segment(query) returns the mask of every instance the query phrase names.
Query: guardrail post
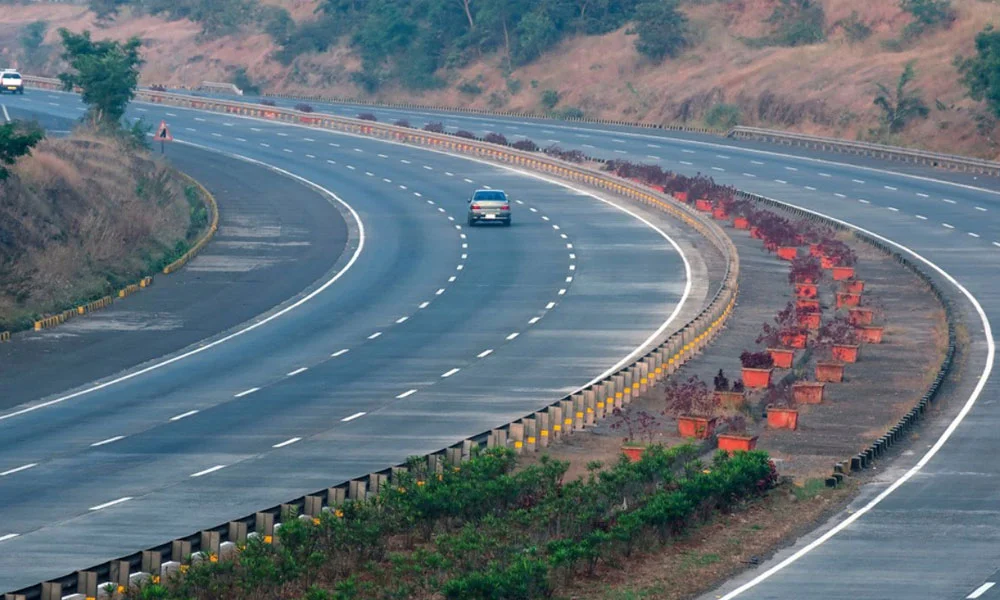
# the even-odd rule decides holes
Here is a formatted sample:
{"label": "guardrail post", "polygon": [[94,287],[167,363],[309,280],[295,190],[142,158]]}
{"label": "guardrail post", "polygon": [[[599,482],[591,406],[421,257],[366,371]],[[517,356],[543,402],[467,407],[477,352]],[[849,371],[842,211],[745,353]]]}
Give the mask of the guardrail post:
{"label": "guardrail post", "polygon": [[638,365],[638,372],[640,386],[639,390],[640,394],[647,392],[649,380],[648,378],[649,374],[650,359],[644,358]]}
{"label": "guardrail post", "polygon": [[219,551],[219,547],[221,543],[221,537],[219,532],[215,531],[202,531],[200,534],[200,552],[208,554],[212,554],[218,557]]}
{"label": "guardrail post", "polygon": [[584,402],[585,422],[585,426],[589,427],[595,425],[596,415],[596,393],[593,387],[591,387],[583,392]]}
{"label": "guardrail post", "polygon": [[[176,562],[183,563],[187,562],[192,553],[191,544],[189,541],[181,540],[174,540],[171,544],[171,559]],[[272,535],[269,530],[267,534],[261,533],[263,535]],[[267,515],[271,517],[273,525],[273,515]],[[266,513],[258,513],[258,515],[264,514]],[[259,528],[258,527],[258,532],[262,531]]]}
{"label": "guardrail post", "polygon": [[523,452],[524,442],[524,424],[519,422],[509,424],[509,436],[512,442],[516,454],[520,454]]}
{"label": "guardrail post", "polygon": [[363,480],[353,480],[349,482],[347,497],[348,499],[357,501],[366,499],[367,486],[367,482]]}
{"label": "guardrail post", "polygon": [[543,448],[548,446],[549,438],[551,434],[550,415],[547,409],[535,413],[535,418],[538,436],[538,440],[539,446]]}
{"label": "guardrail post", "polygon": [[447,448],[445,454],[448,465],[452,467],[456,467],[461,465],[462,450],[461,447],[451,447]]}
{"label": "guardrail post", "polygon": [[8,593],[4,595],[4,600],[26,600],[26,595]]}
{"label": "guardrail post", "polygon": [[46,582],[41,584],[41,600],[61,600],[62,596],[62,585],[57,582]]}
{"label": "guardrail post", "polygon": [[158,551],[152,550],[142,551],[141,558],[141,570],[144,572],[150,573],[156,576],[160,576],[162,564],[162,554]]}
{"label": "guardrail post", "polygon": [[96,598],[98,594],[98,588],[97,573],[93,571],[77,571],[77,584],[76,589],[78,594],[82,595],[87,598]]}
{"label": "guardrail post", "polygon": [[323,502],[321,496],[316,496],[313,495],[309,496],[305,496],[304,501],[303,514],[309,517],[317,517],[321,514]]}
{"label": "guardrail post", "polygon": [[369,488],[368,493],[371,495],[377,495],[381,492],[384,485],[388,483],[388,475],[383,473],[374,473],[369,476]]}
{"label": "guardrail post", "polygon": [[[257,534],[264,537],[266,541],[274,535],[274,516],[272,513],[264,512],[257,512],[255,515],[255,525],[254,529]],[[173,560],[180,560],[174,555]],[[190,553],[190,545],[188,545],[188,553]]]}
{"label": "guardrail post", "polygon": [[535,452],[537,449],[537,437],[536,420],[534,416],[521,419],[524,426],[525,448],[527,452]]}
{"label": "guardrail post", "polygon": [[563,434],[569,434],[573,432],[573,400],[560,400],[560,406],[562,418],[561,421]]}
{"label": "guardrail post", "polygon": [[548,409],[551,426],[551,436],[553,440],[561,439],[563,427],[562,423],[563,417],[563,411],[562,411],[561,403],[557,406],[550,406]]}
{"label": "guardrail post", "polygon": [[332,487],[327,489],[327,505],[333,507],[342,505],[346,499],[346,489],[343,487]]}
{"label": "guardrail post", "polygon": [[573,426],[574,430],[582,430],[584,426],[584,398],[583,394],[578,393],[571,396],[571,400],[573,407]]}
{"label": "guardrail post", "polygon": [[470,459],[476,451],[478,447],[478,443],[471,440],[463,440],[462,445],[462,460],[466,461]]}
{"label": "guardrail post", "polygon": [[109,573],[109,582],[114,585],[117,589],[129,589],[129,581],[130,566],[128,561],[120,560],[116,560],[109,563],[110,570]]}

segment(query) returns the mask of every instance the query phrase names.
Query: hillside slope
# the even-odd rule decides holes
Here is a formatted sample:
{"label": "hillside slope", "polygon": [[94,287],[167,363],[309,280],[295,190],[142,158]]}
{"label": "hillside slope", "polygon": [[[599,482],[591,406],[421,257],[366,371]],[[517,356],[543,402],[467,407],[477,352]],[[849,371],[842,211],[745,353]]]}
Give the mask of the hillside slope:
{"label": "hillside slope", "polygon": [[[597,118],[619,118],[654,123],[702,124],[711,110],[722,124],[736,117],[743,123],[851,138],[867,137],[878,124],[878,112],[872,102],[879,81],[892,88],[907,62],[915,61],[916,77],[912,86],[920,89],[931,112],[926,119],[916,121],[897,136],[881,136],[879,140],[942,151],[1000,157],[985,109],[967,98],[952,62],[957,55],[972,53],[974,36],[990,22],[1000,23],[1000,5],[982,0],[953,0],[957,18],[947,29],[931,32],[909,45],[896,42],[911,19],[894,0],[861,3],[850,0],[820,0],[826,14],[826,42],[798,47],[754,47],[744,39],[767,35],[766,20],[781,0],[732,0],[683,4],[695,34],[696,43],[677,58],[653,65],[634,50],[635,37],[625,27],[604,35],[570,37],[533,62],[504,75],[501,56],[487,56],[460,69],[445,70],[439,75],[449,83],[445,88],[415,93],[389,81],[374,96],[363,93],[350,77],[362,65],[360,57],[343,43],[327,52],[301,55],[288,67],[271,58],[277,47],[268,35],[250,26],[238,34],[206,39],[197,23],[123,14],[114,23],[98,29],[85,7],[57,4],[6,7],[0,17],[0,61],[26,61],[17,39],[27,23],[43,19],[50,24],[46,44],[56,43],[55,28],[94,29],[97,36],[122,37],[138,34],[146,43],[143,82],[192,87],[204,80],[231,81],[240,66],[262,90],[455,106],[545,112],[543,98],[559,97],[555,109]],[[266,4],[283,6],[299,22],[313,19],[317,0],[266,0]],[[843,24],[853,14],[872,31],[868,40],[849,42]],[[46,57],[27,57],[25,71],[56,73],[53,48]]]}

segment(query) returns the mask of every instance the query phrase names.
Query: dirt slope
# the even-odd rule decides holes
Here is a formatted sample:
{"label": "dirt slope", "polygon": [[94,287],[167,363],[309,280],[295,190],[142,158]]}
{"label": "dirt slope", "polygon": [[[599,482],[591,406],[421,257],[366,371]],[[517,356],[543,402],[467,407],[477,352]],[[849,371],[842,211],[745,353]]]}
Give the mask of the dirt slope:
{"label": "dirt slope", "polygon": [[[620,118],[650,122],[687,122],[700,125],[706,110],[721,102],[740,105],[743,123],[855,138],[877,125],[877,112],[872,103],[876,81],[892,87],[907,61],[916,60],[917,82],[931,111],[929,118],[914,124],[892,141],[937,150],[1000,158],[1000,151],[988,136],[977,132],[975,113],[983,109],[967,99],[951,61],[957,54],[971,54],[974,35],[990,22],[1000,23],[1000,5],[982,0],[952,0],[959,19],[947,30],[929,34],[910,50],[890,51],[882,44],[898,37],[910,19],[893,0],[862,3],[851,0],[823,0],[829,39],[824,44],[795,48],[750,48],[739,38],[764,35],[764,21],[779,0],[732,0],[684,7],[698,33],[699,43],[680,57],[655,66],[645,62],[634,52],[634,39],[624,29],[602,36],[569,39],[534,63],[518,69],[505,79],[496,56],[445,75],[452,84],[446,89],[419,94],[387,85],[376,98],[388,101],[405,99],[435,105],[542,111],[540,99],[546,89],[560,92],[559,108],[578,107],[589,117]],[[97,30],[95,35],[117,37],[140,35],[147,43],[144,82],[191,87],[204,80],[229,81],[236,66],[243,66],[265,90],[353,97],[365,96],[350,81],[349,74],[360,66],[357,57],[344,47],[322,55],[301,56],[290,68],[268,58],[275,48],[266,34],[251,31],[215,39],[204,39],[197,24],[124,15],[113,25]],[[0,17],[0,63],[21,61],[17,33],[27,23],[41,18],[51,23],[46,43],[56,43],[55,28],[96,29],[90,14],[80,6],[49,4],[5,8]],[[836,23],[854,11],[874,32],[865,42],[850,44]],[[317,0],[264,0],[268,4],[285,6],[297,20],[312,19]],[[475,80],[484,92],[474,95],[459,93],[458,84]],[[58,67],[51,59],[34,70],[58,71]]]}

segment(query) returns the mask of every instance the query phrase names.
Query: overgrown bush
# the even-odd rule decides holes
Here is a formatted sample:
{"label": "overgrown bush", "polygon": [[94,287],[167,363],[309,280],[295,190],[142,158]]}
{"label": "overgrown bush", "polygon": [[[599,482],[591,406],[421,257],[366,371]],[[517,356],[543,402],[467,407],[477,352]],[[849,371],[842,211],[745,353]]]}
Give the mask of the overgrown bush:
{"label": "overgrown bush", "polygon": [[423,129],[426,131],[433,133],[445,133],[445,128],[442,122],[430,122],[425,125]]}
{"label": "overgrown bush", "polygon": [[294,107],[297,111],[309,113],[314,112],[314,108],[310,105],[306,103],[297,103]]}
{"label": "overgrown bush", "polygon": [[453,135],[466,139],[471,139],[473,140],[478,139],[476,135],[469,131],[460,129],[456,131]]}
{"label": "overgrown bush", "polygon": [[560,94],[555,90],[547,89],[542,92],[541,101],[542,106],[548,111],[552,111],[558,103],[560,99]]}
{"label": "overgrown bush", "polygon": [[539,146],[533,141],[529,139],[523,139],[517,141],[512,144],[512,147],[518,150],[534,152],[539,150]]}
{"label": "overgrown bush", "polygon": [[488,132],[484,138],[484,141],[491,143],[502,145],[508,145],[508,141],[506,137],[502,134],[493,132]]}
{"label": "overgrown bush", "polygon": [[913,19],[904,29],[902,36],[905,41],[911,41],[928,32],[941,28],[948,28],[956,20],[956,15],[950,0],[900,0],[900,8],[910,14]]}
{"label": "overgrown bush", "polygon": [[766,21],[772,28],[771,34],[764,37],[745,40],[752,47],[776,46],[794,47],[819,43],[825,40],[825,13],[821,4],[816,0],[781,0]]}
{"label": "overgrown bush", "polygon": [[357,115],[357,119],[362,120],[375,122],[378,120],[375,114],[370,112],[364,112]]}
{"label": "overgrown bush", "polygon": [[636,50],[642,55],[656,62],[678,56],[688,45],[690,32],[687,17],[680,11],[676,0],[654,0],[644,2],[637,7],[633,29],[629,31],[639,36],[635,43]]}
{"label": "overgrown bush", "polygon": [[857,11],[852,11],[850,16],[835,23],[843,29],[846,39],[851,43],[859,43],[868,39],[872,34],[872,29],[868,24],[861,20]]}

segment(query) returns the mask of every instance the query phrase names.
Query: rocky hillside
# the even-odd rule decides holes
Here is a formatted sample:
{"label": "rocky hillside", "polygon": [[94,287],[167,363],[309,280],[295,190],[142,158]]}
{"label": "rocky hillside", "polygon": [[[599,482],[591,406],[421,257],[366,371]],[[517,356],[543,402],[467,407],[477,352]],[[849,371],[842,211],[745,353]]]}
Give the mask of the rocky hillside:
{"label": "rocky hillside", "polygon": [[[416,41],[407,47],[391,28],[374,29],[401,44],[393,55],[384,40],[369,41],[370,31],[349,21],[358,4],[349,0],[259,0],[267,7],[234,28],[177,17],[181,14],[127,7],[111,20],[98,22],[85,5],[52,3],[5,6],[0,13],[0,60],[21,65],[26,72],[58,73],[56,28],[92,29],[98,37],[140,36],[145,42],[144,82],[191,87],[206,79],[259,86],[261,90],[500,109],[666,123],[709,124],[720,127],[738,123],[911,145],[936,150],[1000,158],[993,130],[995,120],[983,104],[969,100],[954,63],[956,56],[972,54],[975,35],[991,22],[1000,22],[1000,5],[983,0],[882,0],[864,3],[848,0],[689,0],[678,5],[687,22],[682,48],[660,61],[636,50],[635,25],[611,13],[598,24],[575,17],[540,30],[538,23],[519,23],[494,45],[469,45],[467,36],[445,48],[431,84],[414,84],[410,77],[420,56]],[[873,103],[880,82],[893,94],[906,64],[912,64],[914,76],[905,91],[921,99],[928,110],[890,128],[883,111]],[[472,0],[469,21],[483,37],[496,14],[488,11],[487,0]],[[25,40],[30,23],[44,20],[47,29],[37,45]],[[537,54],[524,54],[527,43],[544,34],[551,37]],[[447,2],[458,25],[464,23],[463,2]],[[434,15],[403,15],[403,25],[416,18],[418,32]],[[607,3],[564,0],[576,11]],[[334,40],[327,46],[302,43],[321,34]],[[329,16],[335,4],[349,31]],[[926,12],[948,8],[944,17]],[[500,2],[496,11],[517,4]]]}

